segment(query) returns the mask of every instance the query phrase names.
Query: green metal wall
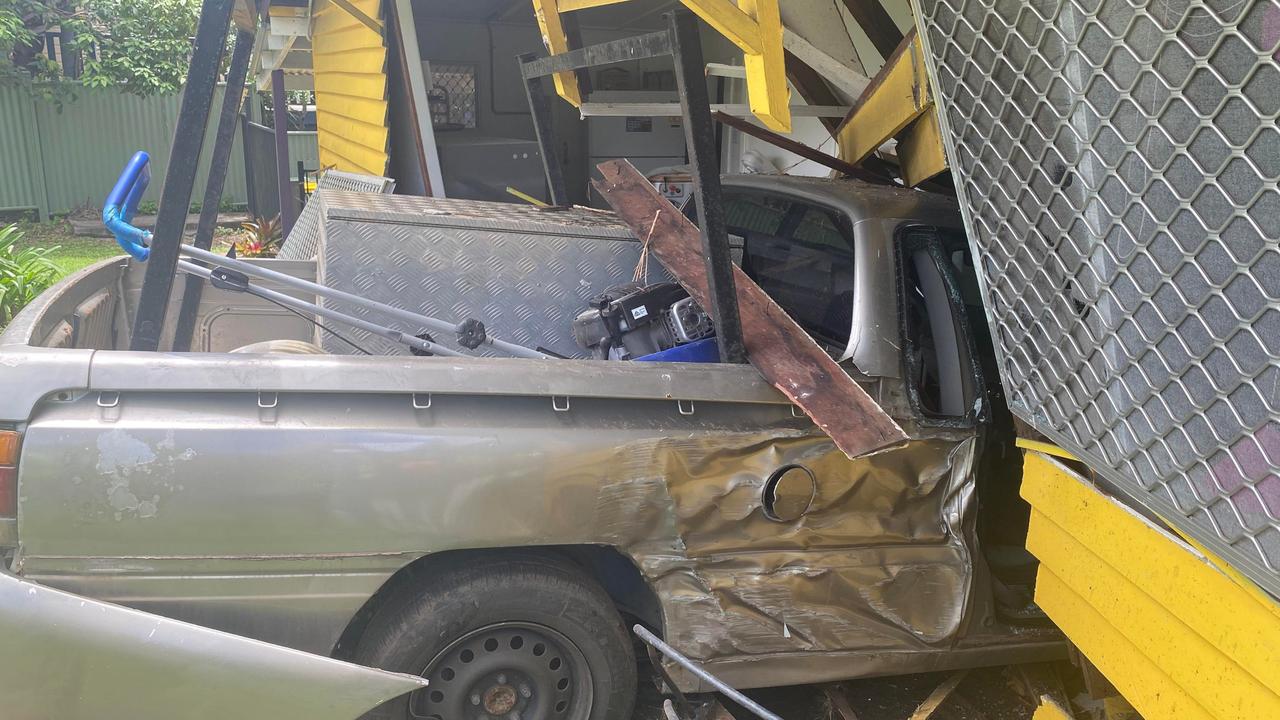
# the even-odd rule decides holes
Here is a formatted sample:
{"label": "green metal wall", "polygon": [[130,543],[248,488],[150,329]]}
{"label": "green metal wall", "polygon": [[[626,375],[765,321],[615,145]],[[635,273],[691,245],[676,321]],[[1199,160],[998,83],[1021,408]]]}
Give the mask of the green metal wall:
{"label": "green metal wall", "polygon": [[[145,200],[157,201],[162,187],[181,95],[143,98],[114,90],[79,90],[75,99],[58,106],[32,97],[25,88],[0,85],[0,208],[37,207],[42,217],[67,212],[86,203],[99,208],[128,158],[140,148],[151,153],[153,178]],[[238,130],[222,198],[238,204],[246,201],[246,191],[243,153]],[[289,132],[291,166],[301,159],[308,169],[319,167],[315,132]],[[224,88],[219,86],[214,102],[215,115],[210,120],[193,200],[202,199],[218,109]]]}

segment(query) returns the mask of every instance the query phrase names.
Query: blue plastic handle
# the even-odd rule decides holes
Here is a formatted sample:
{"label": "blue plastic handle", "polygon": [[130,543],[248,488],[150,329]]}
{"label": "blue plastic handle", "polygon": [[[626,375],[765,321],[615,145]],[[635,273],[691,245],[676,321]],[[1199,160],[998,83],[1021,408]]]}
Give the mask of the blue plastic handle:
{"label": "blue plastic handle", "polygon": [[152,236],[151,232],[130,225],[138,204],[150,181],[149,155],[144,151],[138,151],[131,158],[104,203],[102,218],[104,224],[127,253],[139,261],[146,261],[149,256],[149,246]]}

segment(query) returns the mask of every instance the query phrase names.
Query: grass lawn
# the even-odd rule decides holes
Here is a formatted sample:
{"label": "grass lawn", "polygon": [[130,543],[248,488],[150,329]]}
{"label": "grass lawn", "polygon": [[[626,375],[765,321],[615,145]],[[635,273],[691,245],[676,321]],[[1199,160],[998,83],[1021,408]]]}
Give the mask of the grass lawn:
{"label": "grass lawn", "polygon": [[19,230],[25,234],[19,244],[23,246],[46,248],[58,248],[46,256],[60,269],[62,277],[100,260],[124,254],[114,240],[106,238],[79,237],[73,235],[69,224],[64,221],[56,221],[47,223],[20,223]]}
{"label": "grass lawn", "polygon": [[[60,278],[101,260],[125,254],[114,239],[76,236],[72,233],[70,224],[65,221],[53,221],[45,223],[19,223],[19,230],[25,234],[19,246],[47,248],[58,248],[47,256],[60,270]],[[226,252],[231,242],[241,240],[240,231],[220,228],[216,231],[212,249],[216,252]]]}

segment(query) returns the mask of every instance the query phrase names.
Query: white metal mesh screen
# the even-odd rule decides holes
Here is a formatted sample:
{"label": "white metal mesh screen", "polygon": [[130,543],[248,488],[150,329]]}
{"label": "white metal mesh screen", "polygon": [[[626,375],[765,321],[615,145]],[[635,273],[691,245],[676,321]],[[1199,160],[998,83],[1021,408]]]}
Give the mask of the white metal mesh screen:
{"label": "white metal mesh screen", "polygon": [[917,0],[927,59],[941,104],[950,159],[981,272],[1008,397],[1015,413],[1058,442],[1086,458],[1118,490],[1198,539],[1269,590],[1280,595],[1280,201],[1280,4],[1272,0]]}

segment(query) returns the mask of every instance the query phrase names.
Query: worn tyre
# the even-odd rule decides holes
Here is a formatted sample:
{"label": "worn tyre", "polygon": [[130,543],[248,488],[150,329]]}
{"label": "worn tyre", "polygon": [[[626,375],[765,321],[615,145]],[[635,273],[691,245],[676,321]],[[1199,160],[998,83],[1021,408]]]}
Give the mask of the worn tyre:
{"label": "worn tyre", "polygon": [[441,720],[481,720],[489,717],[528,720],[623,720],[630,717],[636,694],[636,667],[629,636],[613,603],[600,586],[573,565],[539,557],[516,557],[475,562],[424,576],[418,591],[391,599],[373,619],[357,646],[353,660],[359,664],[428,677],[430,686],[377,708],[369,718],[437,718]]}

